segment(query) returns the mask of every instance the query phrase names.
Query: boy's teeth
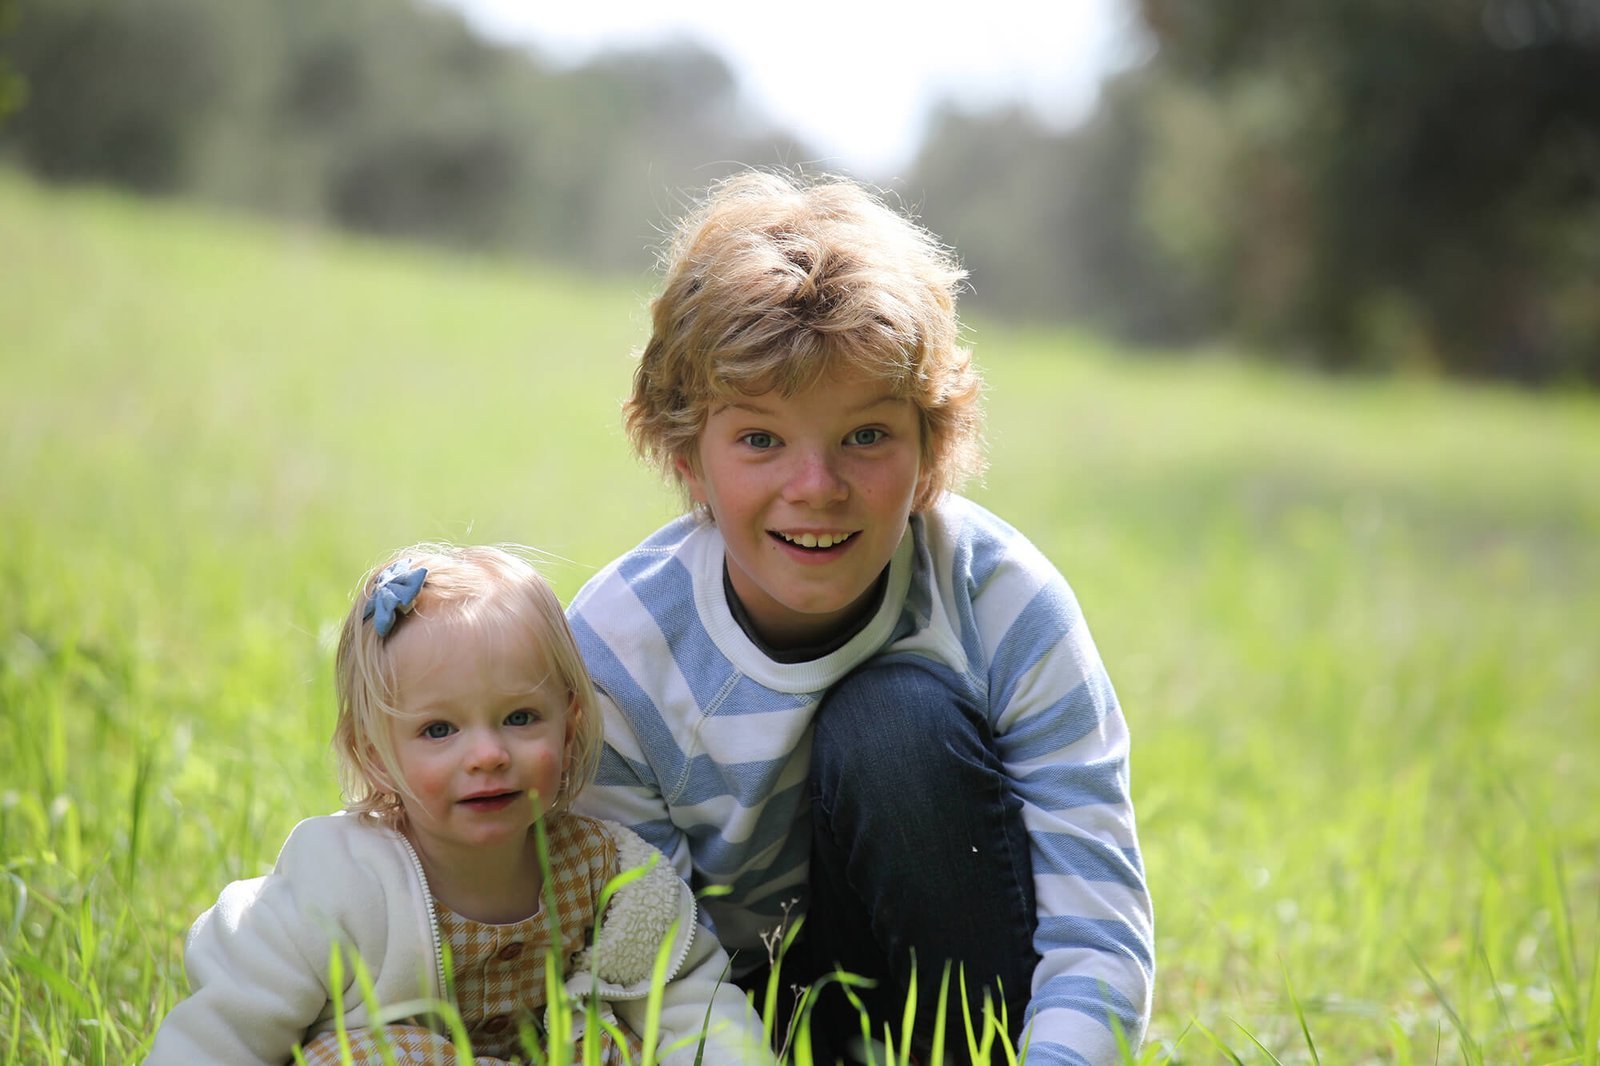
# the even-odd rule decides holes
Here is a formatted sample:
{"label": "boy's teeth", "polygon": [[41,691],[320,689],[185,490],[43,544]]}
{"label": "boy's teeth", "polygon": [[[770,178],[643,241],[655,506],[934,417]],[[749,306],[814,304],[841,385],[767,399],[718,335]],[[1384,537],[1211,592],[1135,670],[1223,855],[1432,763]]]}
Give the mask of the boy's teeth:
{"label": "boy's teeth", "polygon": [[786,540],[806,548],[828,548],[842,543],[850,537],[852,533],[834,534],[823,534],[819,535],[808,532],[796,535],[783,535]]}

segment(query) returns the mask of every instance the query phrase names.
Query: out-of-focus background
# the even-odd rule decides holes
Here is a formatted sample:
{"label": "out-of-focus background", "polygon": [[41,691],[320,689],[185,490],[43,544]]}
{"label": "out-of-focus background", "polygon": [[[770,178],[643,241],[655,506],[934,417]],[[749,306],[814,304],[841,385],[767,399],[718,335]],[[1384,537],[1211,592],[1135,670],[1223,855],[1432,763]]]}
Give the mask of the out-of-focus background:
{"label": "out-of-focus background", "polygon": [[619,422],[664,226],[707,183],[743,164],[846,171],[877,184],[953,246],[972,273],[962,317],[987,386],[989,472],[963,490],[1026,533],[1072,582],[1127,717],[1140,843],[1158,913],[1154,1019],[1136,1064],[1594,1065],[1600,1056],[1600,57],[1597,0],[1235,0],[936,5],[698,3],[696,16],[603,3],[388,0],[0,0],[0,1063],[120,1065],[141,1060],[157,1022],[185,990],[183,934],[228,880],[264,873],[296,820],[340,806],[332,756],[332,644],[359,575],[388,551],[420,539],[532,544],[561,599],[681,508],[669,485],[631,456]]}
{"label": "out-of-focus background", "polygon": [[1358,0],[1337,4],[1099,0],[1047,6],[1000,2],[906,12],[894,4],[744,5],[543,4],[485,0],[6,0],[4,99],[13,113],[0,131],[0,159],[51,181],[101,181],[317,223],[521,255],[635,276],[649,266],[654,225],[734,164],[782,164],[848,171],[887,186],[958,250],[973,274],[972,308],[1022,320],[1080,322],[1142,346],[1187,346],[1224,336],[1273,358],[1321,366],[1494,377],[1541,384],[1600,379],[1600,10],[1591,0]]}

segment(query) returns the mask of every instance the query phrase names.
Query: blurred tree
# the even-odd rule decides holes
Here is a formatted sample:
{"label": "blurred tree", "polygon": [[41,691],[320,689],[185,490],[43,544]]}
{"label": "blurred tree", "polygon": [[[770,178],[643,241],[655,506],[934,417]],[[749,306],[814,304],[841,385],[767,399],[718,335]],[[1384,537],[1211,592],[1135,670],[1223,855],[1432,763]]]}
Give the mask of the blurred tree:
{"label": "blurred tree", "polygon": [[[1229,318],[1269,339],[1301,338],[1325,365],[1343,367],[1420,363],[1467,373],[1540,381],[1583,378],[1600,382],[1600,44],[1600,5],[1590,0],[1513,0],[1421,5],[1395,0],[1346,0],[1338,5],[1229,0],[1194,6],[1170,0],[1141,0],[1145,18],[1160,42],[1159,69],[1198,92],[1191,111],[1203,127],[1218,132],[1232,191],[1210,188],[1211,208],[1232,219],[1234,236],[1207,257],[1238,269]],[[1168,128],[1164,165],[1181,171],[1218,153],[1217,143],[1182,143]]]}
{"label": "blurred tree", "polygon": [[640,270],[652,264],[666,221],[686,207],[685,198],[744,165],[771,165],[800,162],[816,154],[792,136],[771,126],[745,104],[731,69],[718,54],[685,40],[648,49],[605,51],[574,71],[544,119],[544,128],[562,133],[541,155],[542,164],[561,175],[562,186],[578,209],[570,212],[565,225],[578,229],[568,243],[588,242],[584,264],[610,270]]}
{"label": "blurred tree", "polygon": [[[540,217],[541,244],[575,249],[579,263],[604,269],[640,269],[650,264],[650,246],[659,238],[653,226],[677,208],[668,200],[685,189],[697,188],[733,164],[706,166],[707,161],[739,159],[748,139],[761,137],[762,123],[743,109],[734,75],[723,59],[700,46],[684,42],[651,49],[605,51],[558,79],[542,97],[536,127],[527,131],[539,184],[557,192],[565,209]],[[770,149],[746,161],[767,162],[775,157]]]}
{"label": "blurred tree", "polygon": [[[25,96],[24,82],[15,69],[4,48],[0,46],[0,128],[9,116],[19,109]],[[19,0],[0,0],[0,43],[13,32],[20,17]]]}
{"label": "blurred tree", "polygon": [[[1217,0],[1205,5],[1139,0],[1157,47],[1153,60],[1106,85],[1095,118],[1069,133],[1049,129],[1023,109],[940,111],[903,190],[931,228],[956,246],[972,273],[972,305],[1010,316],[1086,320],[1140,342],[1192,342],[1227,332],[1257,348],[1335,368],[1423,368],[1534,381],[1600,380],[1600,3],[1595,0],[1473,0],[1421,5],[1399,0]],[[693,44],[603,54],[575,68],[476,36],[457,13],[423,0],[0,0],[0,119],[0,155],[53,179],[106,180],[380,233],[552,258],[612,271],[642,271],[680,197],[742,164],[802,164],[814,154],[749,111],[726,62]]]}
{"label": "blurred tree", "polygon": [[937,112],[909,184],[920,199],[923,222],[955,248],[971,276],[971,306],[1011,317],[1084,321],[1135,341],[1168,343],[1198,340],[1210,321],[1204,271],[1185,272],[1172,254],[1148,233],[1147,182],[1156,172],[1147,159],[1158,146],[1144,121],[1152,86],[1149,79],[1124,79],[1109,86],[1096,116],[1084,127],[1066,134],[1049,130],[1022,107],[974,114],[948,106]]}
{"label": "blurred tree", "polygon": [[82,0],[19,0],[15,29],[5,49],[23,81],[25,104],[5,129],[24,162],[44,176],[59,179],[104,178],[145,191],[176,191],[189,179],[212,104],[227,90],[228,44],[207,11],[188,0],[128,0],[110,5]]}
{"label": "blurred tree", "polygon": [[281,22],[287,43],[272,101],[272,123],[278,135],[296,146],[317,172],[321,211],[335,223],[374,233],[417,237],[468,247],[512,247],[525,156],[498,88],[510,69],[527,61],[474,36],[457,15],[430,7],[409,8],[389,0],[348,0],[332,6],[315,0],[287,0],[295,14]]}
{"label": "blurred tree", "polygon": [[771,163],[805,151],[746,111],[731,71],[719,56],[689,44],[603,55],[569,70],[531,51],[481,40],[457,13],[424,0],[239,0],[0,0],[22,5],[16,34],[0,55],[13,57],[30,99],[9,128],[0,128],[0,152],[50,179],[105,180],[145,190],[183,192],[219,202],[378,233],[561,259],[606,269],[640,271],[650,263],[657,223],[677,207],[670,199],[742,163]]}
{"label": "blurred tree", "polygon": [[948,109],[936,120],[909,182],[931,227],[956,246],[973,274],[972,304],[1011,314],[1085,319],[1139,341],[1182,342],[1228,333],[1258,349],[1332,368],[1420,369],[1537,381],[1600,380],[1600,70],[1600,5],[1591,0],[1498,0],[1423,6],[1396,0],[1346,0],[1338,5],[1226,0],[1201,5],[1145,0],[1140,5],[1160,47],[1151,62],[1106,84],[1096,116],[1081,129],[1053,133],[1019,109],[973,114]]}

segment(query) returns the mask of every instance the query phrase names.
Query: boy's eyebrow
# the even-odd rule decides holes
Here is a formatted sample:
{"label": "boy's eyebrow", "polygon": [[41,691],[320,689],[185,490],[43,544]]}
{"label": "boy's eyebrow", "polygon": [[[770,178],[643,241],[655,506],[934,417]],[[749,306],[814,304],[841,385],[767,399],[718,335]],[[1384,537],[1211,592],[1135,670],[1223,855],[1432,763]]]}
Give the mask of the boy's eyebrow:
{"label": "boy's eyebrow", "polygon": [[[730,399],[715,407],[713,413],[731,409],[736,409],[759,415],[772,415],[774,412],[772,407],[756,402],[754,398],[747,399]],[[847,413],[852,413],[869,410],[887,404],[901,402],[903,398],[891,391],[887,391],[882,394],[852,406],[842,409]]]}

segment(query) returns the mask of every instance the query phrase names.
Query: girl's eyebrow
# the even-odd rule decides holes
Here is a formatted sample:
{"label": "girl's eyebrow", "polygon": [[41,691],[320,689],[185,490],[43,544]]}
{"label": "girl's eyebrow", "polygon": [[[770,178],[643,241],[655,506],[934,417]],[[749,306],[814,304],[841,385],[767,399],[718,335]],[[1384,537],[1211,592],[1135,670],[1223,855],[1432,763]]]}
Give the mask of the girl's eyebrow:
{"label": "girl's eyebrow", "polygon": [[449,713],[435,706],[431,706],[395,711],[391,716],[395,721],[407,725],[421,724],[450,719]]}

